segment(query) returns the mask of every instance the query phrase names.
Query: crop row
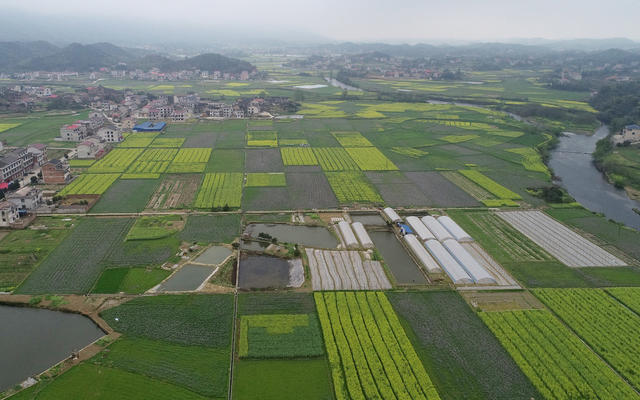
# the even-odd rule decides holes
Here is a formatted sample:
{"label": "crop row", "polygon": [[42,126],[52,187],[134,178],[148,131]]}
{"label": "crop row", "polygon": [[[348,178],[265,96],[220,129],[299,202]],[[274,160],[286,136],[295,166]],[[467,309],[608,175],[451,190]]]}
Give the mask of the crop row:
{"label": "crop row", "polygon": [[149,148],[144,151],[139,157],[136,161],[172,161],[175,157],[178,152],[178,149],[172,148]]}
{"label": "crop row", "polygon": [[346,147],[368,147],[374,145],[359,132],[355,131],[343,131],[341,132],[332,132],[332,134],[340,144],[341,146]]}
{"label": "crop row", "polygon": [[494,181],[488,177],[479,172],[475,170],[460,170],[459,172],[469,179],[488,191],[497,197],[501,199],[505,199],[516,200],[521,199],[521,196],[515,193]]}
{"label": "crop row", "polygon": [[176,156],[173,160],[174,163],[206,163],[209,159],[212,150],[209,148],[183,148],[179,150]]}
{"label": "crop row", "polygon": [[168,167],[170,163],[169,161],[136,161],[131,165],[127,171],[127,173],[161,173],[165,171]]}
{"label": "crop row", "polygon": [[367,180],[363,174],[359,172],[327,172],[326,176],[337,198],[341,203],[360,202],[382,203],[383,201],[381,197]]}
{"label": "crop row", "polygon": [[77,178],[63,189],[59,194],[63,196],[65,195],[78,194],[102,194],[113,184],[120,174],[84,174]]}
{"label": "crop row", "polygon": [[126,169],[144,150],[140,148],[117,148],[109,152],[106,156],[105,156],[90,167],[89,167],[88,172],[93,173],[109,173],[124,172]]}
{"label": "crop row", "polygon": [[526,311],[492,312],[479,313],[481,317],[534,385],[546,399],[638,399],[637,393],[556,319],[547,310],[528,310]]}
{"label": "crop row", "polygon": [[367,171],[392,170],[398,170],[397,166],[375,147],[350,147],[345,150],[357,164],[360,169]]}
{"label": "crop row", "polygon": [[535,149],[527,147],[517,148],[507,149],[509,152],[517,154],[522,156],[522,160],[521,162],[524,168],[528,170],[537,172],[541,172],[548,175],[549,171],[543,162],[541,156]]}
{"label": "crop row", "polygon": [[635,312],[640,315],[640,288],[634,287],[619,287],[615,288],[610,288],[605,290],[612,295],[621,302]]}
{"label": "crop row", "polygon": [[185,140],[185,138],[157,138],[151,143],[151,147],[168,148],[177,148],[181,147]]}
{"label": "crop row", "polygon": [[247,173],[246,187],[273,187],[286,186],[287,184],[285,174],[276,172],[274,173]]}
{"label": "crop row", "polygon": [[277,132],[273,131],[253,131],[247,133],[247,146],[270,147],[278,147]]}
{"label": "crop row", "polygon": [[439,396],[401,325],[390,304],[382,292],[326,292],[314,294],[327,350],[337,399],[351,398],[356,399],[394,398],[439,399]]}
{"label": "crop row", "polygon": [[216,208],[228,206],[229,207],[240,207],[241,203],[243,175],[242,173],[206,173],[195,201],[195,207],[200,208]]}
{"label": "crop row", "polygon": [[318,161],[311,148],[307,147],[289,147],[285,148],[280,149],[283,162],[285,166],[290,165],[317,165]]}
{"label": "crop row", "polygon": [[407,156],[413,158],[419,158],[423,156],[428,154],[428,152],[422,150],[417,148],[409,147],[392,147],[391,150],[396,153]]}
{"label": "crop row", "polygon": [[633,312],[608,295],[605,291],[598,289],[540,289],[533,292],[539,298],[563,320],[588,344],[621,374],[627,378],[636,389],[640,389],[640,375],[638,375],[638,361],[640,357],[640,318]]}
{"label": "crop row", "polygon": [[358,166],[344,148],[334,147],[326,147],[324,148],[313,148],[313,152],[323,170],[329,171],[359,170]]}

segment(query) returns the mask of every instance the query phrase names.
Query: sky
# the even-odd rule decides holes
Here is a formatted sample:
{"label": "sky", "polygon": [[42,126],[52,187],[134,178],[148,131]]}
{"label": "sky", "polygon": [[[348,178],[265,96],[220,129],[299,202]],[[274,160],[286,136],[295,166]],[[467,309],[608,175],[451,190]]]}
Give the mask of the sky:
{"label": "sky", "polygon": [[369,0],[258,0],[113,0],[103,1],[71,0],[0,0],[0,25],[7,27],[0,35],[9,36],[24,35],[30,41],[36,36],[64,37],[64,23],[68,35],[80,35],[85,30],[115,35],[145,35],[152,26],[157,34],[175,37],[200,32],[242,32],[257,34],[265,33],[284,38],[368,42],[375,41],[400,42],[415,42],[437,40],[505,41],[518,38],[535,38],[558,39],[626,37],[640,41],[640,0],[494,0],[399,0],[395,1]]}

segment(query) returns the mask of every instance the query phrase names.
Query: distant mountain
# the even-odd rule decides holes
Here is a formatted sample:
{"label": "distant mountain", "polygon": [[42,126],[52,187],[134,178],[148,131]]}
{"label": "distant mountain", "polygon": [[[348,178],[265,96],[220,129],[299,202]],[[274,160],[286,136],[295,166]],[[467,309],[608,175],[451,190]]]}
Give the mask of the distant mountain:
{"label": "distant mountain", "polygon": [[47,71],[73,71],[84,72],[97,70],[104,67],[138,68],[146,70],[157,68],[164,72],[168,72],[188,69],[217,70],[224,72],[238,73],[244,70],[252,71],[256,68],[248,62],[213,53],[203,54],[194,57],[182,59],[172,59],[162,55],[151,54],[147,51],[119,47],[109,43],[97,43],[84,45],[76,43],[60,48],[46,42],[0,42],[0,72]]}
{"label": "distant mountain", "polygon": [[600,51],[610,49],[620,49],[627,50],[640,48],[640,43],[634,41],[626,38],[610,38],[606,39],[579,39],[552,41],[541,45],[556,50],[567,50],[590,51]]}

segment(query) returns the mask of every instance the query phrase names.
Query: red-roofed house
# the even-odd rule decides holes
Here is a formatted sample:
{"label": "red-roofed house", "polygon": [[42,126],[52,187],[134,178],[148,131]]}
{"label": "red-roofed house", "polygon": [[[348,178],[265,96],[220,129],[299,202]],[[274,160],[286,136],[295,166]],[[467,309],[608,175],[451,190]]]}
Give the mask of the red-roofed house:
{"label": "red-roofed house", "polygon": [[63,125],[60,129],[60,136],[62,140],[67,141],[80,141],[84,139],[87,135],[87,131],[86,127],[80,124],[73,124]]}

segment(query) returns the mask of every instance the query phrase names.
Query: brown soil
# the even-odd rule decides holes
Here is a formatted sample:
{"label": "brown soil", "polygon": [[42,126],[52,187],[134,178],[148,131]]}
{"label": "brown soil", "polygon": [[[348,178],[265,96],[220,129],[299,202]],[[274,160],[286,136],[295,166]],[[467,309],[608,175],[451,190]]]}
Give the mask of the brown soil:
{"label": "brown soil", "polygon": [[529,292],[524,291],[512,292],[467,292],[461,291],[460,293],[471,306],[482,311],[504,311],[515,310],[538,309],[544,308],[543,304],[534,296]]}

